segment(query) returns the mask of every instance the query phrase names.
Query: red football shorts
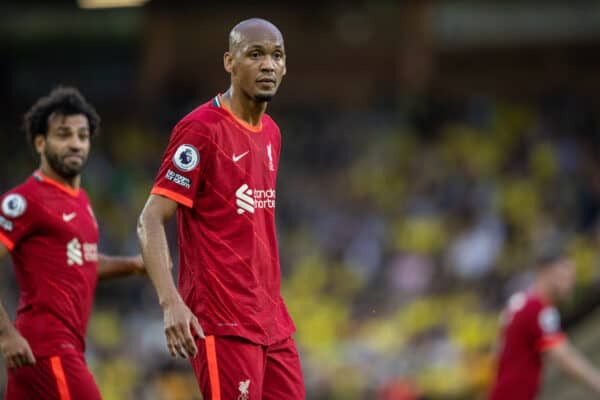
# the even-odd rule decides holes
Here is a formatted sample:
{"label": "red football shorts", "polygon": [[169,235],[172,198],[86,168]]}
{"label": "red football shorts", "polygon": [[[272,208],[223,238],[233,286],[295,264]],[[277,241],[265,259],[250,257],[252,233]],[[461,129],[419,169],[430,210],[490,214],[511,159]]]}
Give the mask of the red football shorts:
{"label": "red football shorts", "polygon": [[191,360],[204,400],[305,400],[305,391],[299,356],[293,339],[289,338],[270,346],[257,345],[240,338],[208,336],[204,339],[196,339],[198,350],[197,356]]}
{"label": "red football shorts", "polygon": [[79,400],[100,400],[101,396],[93,377],[87,367],[83,355],[62,355],[36,359],[36,365],[8,370],[8,379],[5,400]]}

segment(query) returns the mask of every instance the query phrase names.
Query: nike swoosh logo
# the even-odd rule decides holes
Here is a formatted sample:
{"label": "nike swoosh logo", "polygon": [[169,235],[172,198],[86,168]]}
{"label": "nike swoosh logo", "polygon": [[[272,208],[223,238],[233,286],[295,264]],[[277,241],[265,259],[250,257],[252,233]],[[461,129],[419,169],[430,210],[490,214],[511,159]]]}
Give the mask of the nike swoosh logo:
{"label": "nike swoosh logo", "polygon": [[62,216],[62,217],[65,222],[70,222],[74,217],[75,219],[76,214],[77,213],[73,212],[68,214],[63,213]]}
{"label": "nike swoosh logo", "polygon": [[233,161],[236,162],[238,161],[249,153],[249,151],[247,151],[241,154],[236,156],[235,153],[232,157]]}

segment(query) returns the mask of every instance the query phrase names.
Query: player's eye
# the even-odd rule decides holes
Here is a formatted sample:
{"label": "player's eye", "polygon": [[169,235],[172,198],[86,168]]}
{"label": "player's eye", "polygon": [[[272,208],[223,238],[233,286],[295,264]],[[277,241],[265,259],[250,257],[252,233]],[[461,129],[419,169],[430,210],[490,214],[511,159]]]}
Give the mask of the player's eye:
{"label": "player's eye", "polygon": [[275,52],[273,56],[274,59],[277,60],[281,60],[283,58],[283,54],[280,52]]}
{"label": "player's eye", "polygon": [[253,51],[250,53],[250,57],[254,59],[256,59],[260,57],[260,52],[258,51]]}

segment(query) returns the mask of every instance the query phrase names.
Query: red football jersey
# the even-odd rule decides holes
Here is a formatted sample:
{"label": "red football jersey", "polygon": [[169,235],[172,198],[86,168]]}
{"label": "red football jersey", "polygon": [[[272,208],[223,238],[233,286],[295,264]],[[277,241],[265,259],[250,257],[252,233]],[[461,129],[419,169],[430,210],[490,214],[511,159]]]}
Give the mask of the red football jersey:
{"label": "red football jersey", "polygon": [[151,193],[168,197],[180,204],[177,213],[179,256],[179,290],[184,300],[198,318],[207,335],[238,336],[259,344],[268,345],[279,341],[291,335],[295,329],[280,293],[280,268],[275,226],[276,179],[281,141],[279,128],[269,116],[263,115],[260,127],[255,128],[238,119],[222,105],[217,95],[213,100],[197,108],[181,120],[174,128],[157,177]]}
{"label": "red football jersey", "polygon": [[560,344],[566,339],[560,325],[560,315],[556,308],[534,293],[517,293],[511,297],[507,307],[502,316],[504,328],[499,361],[497,378],[490,397],[491,400],[533,400],[538,392],[542,367],[542,352]]}
{"label": "red football jersey", "polygon": [[85,190],[74,190],[41,174],[37,171],[21,185],[11,190],[0,198],[0,241],[10,250],[20,291],[20,298],[15,325],[18,330],[28,341],[35,356],[44,356],[83,352],[85,347],[84,340],[97,280],[98,238],[98,228]]}

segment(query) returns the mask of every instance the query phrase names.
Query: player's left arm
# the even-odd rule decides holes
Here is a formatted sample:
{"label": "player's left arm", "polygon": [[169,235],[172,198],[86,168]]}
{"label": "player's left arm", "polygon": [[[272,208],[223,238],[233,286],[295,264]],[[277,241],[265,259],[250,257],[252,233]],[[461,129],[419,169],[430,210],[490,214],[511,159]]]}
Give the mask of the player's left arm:
{"label": "player's left arm", "polygon": [[600,396],[600,372],[596,367],[565,339],[565,340],[545,351],[548,357],[558,365],[561,369],[572,377],[582,382]]}
{"label": "player's left arm", "polygon": [[97,271],[98,279],[101,280],[123,277],[133,275],[145,275],[146,271],[144,265],[141,255],[133,256],[110,256],[103,254],[98,254],[98,266]]}
{"label": "player's left arm", "polygon": [[554,362],[565,372],[572,377],[580,381],[586,385],[596,393],[600,395],[600,371],[596,368],[578,351],[570,344],[567,337],[561,328],[560,318],[560,314],[558,310],[551,306],[546,306],[540,310],[535,319],[536,323],[534,327],[537,340],[537,348],[548,358]]}

